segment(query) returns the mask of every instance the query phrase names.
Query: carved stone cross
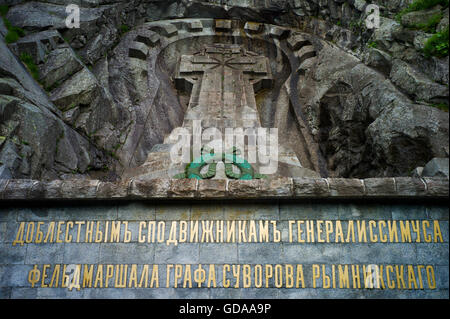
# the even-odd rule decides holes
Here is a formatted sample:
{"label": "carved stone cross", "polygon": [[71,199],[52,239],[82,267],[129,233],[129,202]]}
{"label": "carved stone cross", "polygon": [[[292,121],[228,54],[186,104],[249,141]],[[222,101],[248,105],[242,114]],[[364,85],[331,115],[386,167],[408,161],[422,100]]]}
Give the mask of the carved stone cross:
{"label": "carved stone cross", "polygon": [[272,80],[269,62],[267,58],[246,50],[238,45],[220,44],[215,45],[205,46],[203,50],[192,55],[183,55],[180,60],[175,80],[177,89],[187,91],[191,93],[189,105],[183,125],[185,127],[191,127],[192,120],[202,120],[202,127],[230,128],[239,127],[261,127],[256,105],[255,94],[258,90],[272,87]]}

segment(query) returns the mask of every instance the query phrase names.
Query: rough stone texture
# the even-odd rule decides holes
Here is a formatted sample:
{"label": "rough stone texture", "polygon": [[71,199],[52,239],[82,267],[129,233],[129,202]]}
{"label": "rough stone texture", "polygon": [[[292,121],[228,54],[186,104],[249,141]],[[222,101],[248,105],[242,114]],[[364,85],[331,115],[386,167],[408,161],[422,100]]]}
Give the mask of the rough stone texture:
{"label": "rough stone texture", "polygon": [[65,80],[69,76],[81,70],[82,66],[81,62],[75,55],[71,48],[63,48],[52,51],[49,55],[46,62],[40,70],[41,74],[41,79],[44,83],[45,87],[51,87],[57,83]]}
{"label": "rough stone texture", "polygon": [[369,66],[378,70],[388,77],[391,72],[392,62],[392,57],[388,54],[380,50],[373,48],[369,48],[371,49],[368,49],[366,54],[364,57],[364,62]]}
{"label": "rough stone texture", "polygon": [[365,179],[364,181],[365,191],[368,195],[372,194],[376,194],[379,196],[391,196],[396,193],[396,186],[394,178],[390,179],[386,178],[373,178],[369,179]]}
{"label": "rough stone texture", "polygon": [[438,25],[436,29],[439,32],[441,32],[445,30],[449,25],[449,8],[447,8],[446,10],[445,8],[444,14],[441,21]]}
{"label": "rough stone texture", "polygon": [[168,192],[168,196],[178,198],[176,197],[185,198],[190,198],[195,196],[198,182],[198,180],[194,179],[182,179],[178,180],[172,180],[170,183],[170,188]]}
{"label": "rough stone texture", "polygon": [[0,66],[0,73],[8,85],[3,89],[0,98],[1,110],[0,136],[7,137],[0,152],[0,157],[4,159],[1,164],[9,168],[11,175],[15,178],[24,178],[45,179],[58,178],[58,174],[66,163],[58,163],[59,150],[58,144],[65,143],[66,147],[64,151],[70,154],[72,164],[70,169],[62,169],[62,171],[78,170],[85,173],[88,166],[99,168],[104,156],[90,144],[87,140],[65,124],[58,116],[57,110],[47,96],[8,49],[4,42],[0,38],[0,49],[1,53]]}
{"label": "rough stone texture", "polygon": [[294,195],[299,197],[304,196],[318,197],[323,196],[330,196],[330,189],[329,184],[327,180],[321,179],[298,178],[294,178],[293,181],[294,191]]}
{"label": "rough stone texture", "polygon": [[62,187],[63,181],[61,180],[53,180],[55,181],[48,182],[44,184],[45,192],[45,199],[57,199],[62,197],[63,196],[60,191],[61,187]]}
{"label": "rough stone texture", "polygon": [[73,199],[79,198],[92,197],[97,195],[97,188],[100,181],[90,180],[68,180],[61,184],[61,194],[63,198],[75,198]]}
{"label": "rough stone texture", "polygon": [[447,179],[430,178],[424,177],[424,180],[427,186],[427,193],[431,196],[432,196],[437,193],[445,192],[447,187],[448,190],[448,176]]}
{"label": "rough stone texture", "polygon": [[129,49],[129,57],[136,58],[141,60],[146,61],[148,53],[148,48],[145,44],[141,43],[139,43],[133,42]]}
{"label": "rough stone texture", "polygon": [[259,187],[262,181],[258,180],[252,180],[250,181],[229,181],[228,186],[228,190],[231,195],[237,198],[245,198],[254,197],[258,196],[259,192]]}
{"label": "rough stone texture", "polygon": [[0,34],[3,36],[7,36],[5,35],[9,32],[8,31],[5,25],[2,17],[0,17]]}
{"label": "rough stone texture", "polygon": [[[6,17],[13,25],[24,28],[26,36],[8,47],[1,42],[0,92],[35,106],[59,124],[38,117],[38,134],[42,139],[25,139],[22,135],[32,128],[23,125],[32,112],[21,112],[19,120],[2,120],[0,152],[2,175],[17,178],[51,179],[73,177],[115,180],[128,168],[134,168],[144,163],[154,145],[163,143],[165,136],[182,124],[187,98],[178,95],[171,82],[179,52],[191,54],[213,38],[222,42],[221,35],[234,33],[237,41],[251,48],[261,48],[259,54],[267,52],[282,52],[281,56],[270,53],[271,70],[283,70],[274,76],[280,81],[272,92],[259,95],[257,101],[264,127],[279,127],[283,140],[294,141],[294,151],[305,169],[312,169],[323,177],[359,178],[393,176],[410,176],[413,169],[424,165],[435,157],[448,158],[448,114],[421,104],[448,103],[448,58],[425,57],[421,50],[429,34],[408,27],[440,12],[444,16],[436,30],[445,28],[449,9],[440,8],[404,14],[402,24],[395,21],[396,14],[407,6],[411,1],[375,0],[382,10],[381,28],[374,31],[365,29],[362,20],[367,2],[350,0],[313,1],[295,0],[284,1],[244,0],[214,1],[81,1],[81,29],[67,29],[64,24],[66,0],[46,1],[9,1],[10,8]],[[52,95],[43,92],[15,57],[25,52],[31,54],[40,72],[40,79]],[[276,38],[282,48],[286,48],[286,40],[301,32],[304,39],[281,51],[269,39]],[[128,56],[134,43],[142,44],[139,58],[148,58],[146,62]],[[47,136],[62,136],[61,141],[48,143]],[[65,111],[61,113],[48,96],[57,97],[56,104]],[[73,107],[72,92],[81,103]],[[137,39],[150,33],[157,38]],[[5,32],[1,18],[0,29],[3,38]],[[19,110],[30,108],[21,104]],[[42,145],[48,145],[48,150],[42,150]]]}
{"label": "rough stone texture", "polygon": [[99,94],[98,90],[99,88],[96,79],[89,70],[83,68],[83,70],[74,75],[73,77],[62,86],[53,92],[51,98],[54,103],[62,110],[65,110],[79,104],[89,105],[94,98]]}
{"label": "rough stone texture", "polygon": [[429,177],[444,177],[449,178],[449,159],[447,158],[435,158],[430,161],[430,162],[426,164],[422,173],[422,176]]}
{"label": "rough stone texture", "polygon": [[100,182],[97,187],[97,193],[96,195],[98,199],[119,198],[121,198],[128,195],[128,185],[127,183],[123,183],[117,184],[119,183],[104,182]]}
{"label": "rough stone texture", "polygon": [[[333,173],[337,176],[352,177],[368,177],[406,175],[415,167],[425,165],[431,158],[420,150],[430,147],[444,156],[448,137],[442,135],[439,139],[429,138],[435,134],[441,134],[433,128],[437,121],[443,128],[447,126],[447,113],[425,106],[414,104],[406,98],[388,81],[378,73],[361,65],[353,58],[341,56],[337,58],[333,48],[326,46],[318,54],[318,62],[322,66],[311,72],[311,80],[300,87],[301,100],[304,107],[304,113],[308,114],[308,121],[323,153],[327,159],[329,173]],[[333,64],[343,71],[336,73],[327,68]],[[436,120],[426,120],[430,115]],[[427,126],[427,134],[421,130]],[[400,154],[416,154],[404,157]],[[396,150],[400,145],[404,145],[401,150]],[[406,146],[410,151],[404,152]],[[431,146],[419,146],[427,144]]]}
{"label": "rough stone texture", "polygon": [[0,179],[6,179],[4,180],[11,179],[12,179],[11,170],[7,167],[4,165],[3,164],[0,168]]}
{"label": "rough stone texture", "polygon": [[[11,8],[8,13],[7,17],[13,25],[28,29],[35,30],[46,28],[60,29],[65,28],[65,20],[67,16],[64,5],[58,5],[46,3],[34,2],[27,2],[29,3],[20,4]],[[89,26],[99,19],[103,11],[108,7],[103,6],[99,8],[82,8],[80,13],[81,25]]]}
{"label": "rough stone texture", "polygon": [[423,101],[431,103],[436,103],[443,102],[448,100],[448,87],[436,83],[425,77],[420,73],[414,70],[414,68],[399,59],[393,61],[392,68],[390,76],[394,84],[400,87],[405,92],[415,100]]}
{"label": "rough stone texture", "polygon": [[436,177],[432,178],[428,177],[422,178],[398,177],[396,178],[348,179],[330,178],[326,179],[302,178],[284,178],[264,180],[222,180],[218,179],[208,180],[184,179],[133,179],[113,183],[87,179],[57,180],[45,183],[32,180],[10,180],[0,179],[0,198],[11,200],[76,199],[81,200],[150,199],[161,199],[165,198],[206,200],[213,199],[267,199],[336,198],[401,198],[406,197],[415,198],[448,198],[448,179]]}
{"label": "rough stone texture", "polygon": [[418,196],[425,194],[427,191],[427,186],[423,179],[415,178],[411,178],[397,177],[399,178],[395,178],[396,187],[398,195],[403,196],[401,195],[409,196],[413,195]]}
{"label": "rough stone texture", "polygon": [[30,191],[33,185],[33,181],[29,180],[9,180],[9,181],[4,190],[3,189],[3,194],[2,198],[5,199],[10,199],[27,198]]}
{"label": "rough stone texture", "polygon": [[330,186],[330,190],[331,196],[336,195],[345,197],[346,196],[361,196],[365,194],[364,184],[361,180],[351,179],[328,179],[329,184]]}
{"label": "rough stone texture", "polygon": [[226,180],[200,180],[198,183],[198,188],[197,192],[199,197],[208,197],[206,198],[222,197],[226,194],[228,181]]}
{"label": "rough stone texture", "polygon": [[147,198],[152,196],[157,197],[166,197],[170,188],[170,180],[163,181],[158,179],[151,180],[134,180],[130,181],[129,192],[130,196],[140,198]]}
{"label": "rough stone texture", "polygon": [[404,14],[401,19],[401,23],[406,26],[411,27],[413,27],[419,24],[425,24],[430,18],[431,17],[440,13],[442,8],[441,6],[437,6],[435,7],[427,10],[410,12],[411,13]]}
{"label": "rough stone texture", "polygon": [[242,181],[229,181],[228,186],[229,196],[240,198],[253,198],[258,197],[273,198],[271,197],[278,198],[291,197],[293,194],[293,184],[292,179],[288,178],[280,178],[273,180],[264,180]]}

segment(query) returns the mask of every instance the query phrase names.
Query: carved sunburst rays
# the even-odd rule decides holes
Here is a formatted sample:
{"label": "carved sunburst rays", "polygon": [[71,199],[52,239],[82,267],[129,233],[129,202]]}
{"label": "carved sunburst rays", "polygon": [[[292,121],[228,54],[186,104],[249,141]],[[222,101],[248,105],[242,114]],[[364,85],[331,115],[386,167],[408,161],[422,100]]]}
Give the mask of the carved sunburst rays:
{"label": "carved sunburst rays", "polygon": [[[240,69],[234,66],[235,65],[239,65],[243,63],[240,63],[237,57],[232,57],[228,59],[224,60],[221,60],[217,58],[210,56],[208,56],[209,61],[195,62],[195,60],[191,63],[198,64],[207,65],[211,65],[211,67],[207,70],[212,70],[217,68],[220,67],[227,67],[231,69],[238,70]],[[237,60],[237,61],[233,63],[233,60]]]}

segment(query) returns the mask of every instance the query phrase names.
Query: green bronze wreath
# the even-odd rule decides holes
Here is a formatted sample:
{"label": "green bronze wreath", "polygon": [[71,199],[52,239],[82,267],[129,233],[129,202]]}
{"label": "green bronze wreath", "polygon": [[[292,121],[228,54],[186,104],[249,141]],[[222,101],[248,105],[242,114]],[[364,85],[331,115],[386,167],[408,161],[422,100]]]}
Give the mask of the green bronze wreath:
{"label": "green bronze wreath", "polygon": [[[213,150],[210,154],[205,154],[188,164],[187,165],[184,173],[177,174],[174,178],[182,179],[186,178],[205,179],[212,179],[216,174],[216,170],[217,162],[221,161],[225,163],[225,173],[227,177],[231,179],[247,180],[267,178],[266,176],[255,172],[253,168],[245,159],[238,157],[239,151],[235,148],[232,149],[233,154],[228,154],[224,153],[215,155]],[[209,164],[208,170],[206,174],[201,173],[202,168]],[[233,165],[238,166],[240,173],[233,172]]]}

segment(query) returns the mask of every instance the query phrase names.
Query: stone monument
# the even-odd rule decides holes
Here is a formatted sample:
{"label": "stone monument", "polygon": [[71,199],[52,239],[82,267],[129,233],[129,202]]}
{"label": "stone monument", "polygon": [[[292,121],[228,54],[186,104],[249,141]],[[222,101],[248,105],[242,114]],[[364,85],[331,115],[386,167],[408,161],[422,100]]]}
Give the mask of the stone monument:
{"label": "stone monument", "polygon": [[[0,298],[163,298],[167,299],[342,298],[449,298],[448,124],[448,58],[434,51],[426,55],[424,33],[411,27],[408,22],[423,15],[415,10],[404,15],[405,2],[388,3],[379,29],[364,29],[365,7],[361,1],[162,1],[118,1],[110,4],[81,2],[80,28],[67,28],[64,3],[26,2],[0,7]],[[426,8],[444,19],[429,32],[445,34],[447,7]],[[400,23],[392,17],[403,13]]]}
{"label": "stone monument", "polygon": [[[183,146],[187,142],[191,144],[193,149],[202,150],[207,146],[202,141],[201,135],[204,130],[214,129],[213,136],[209,143],[208,152],[216,152],[215,156],[208,154],[198,159],[198,163],[193,163],[196,159],[190,156],[189,162],[181,166],[166,159],[166,165],[162,167],[160,154],[151,152],[142,167],[125,172],[124,176],[128,178],[132,176],[143,178],[161,177],[167,172],[166,178],[215,178],[216,164],[228,158],[230,163],[225,165],[226,178],[239,179],[268,178],[264,174],[257,172],[261,165],[256,158],[258,154],[257,131],[261,126],[255,96],[258,91],[271,88],[273,84],[269,60],[265,57],[244,49],[240,44],[220,44],[205,45],[203,49],[191,55],[182,55],[178,64],[175,79],[176,89],[189,92],[190,98],[182,126],[186,131],[187,139],[182,137],[179,130],[174,130],[165,140],[165,144],[158,146],[168,152],[174,144],[179,143]],[[316,172],[302,167],[294,151],[278,143],[278,132],[265,140],[264,153],[270,152],[270,148],[276,146],[276,154],[272,154],[274,162],[271,177],[319,177]],[[225,146],[226,129],[231,130],[232,139],[230,145]],[[236,147],[236,128],[242,138],[240,147]],[[253,150],[254,163],[250,164],[247,160]],[[209,163],[204,161],[209,157]],[[243,163],[237,163],[239,158]],[[242,158],[237,156],[242,153]],[[245,144],[245,136],[248,140]],[[156,167],[152,166],[156,161]],[[198,138],[193,137],[196,133]]]}

